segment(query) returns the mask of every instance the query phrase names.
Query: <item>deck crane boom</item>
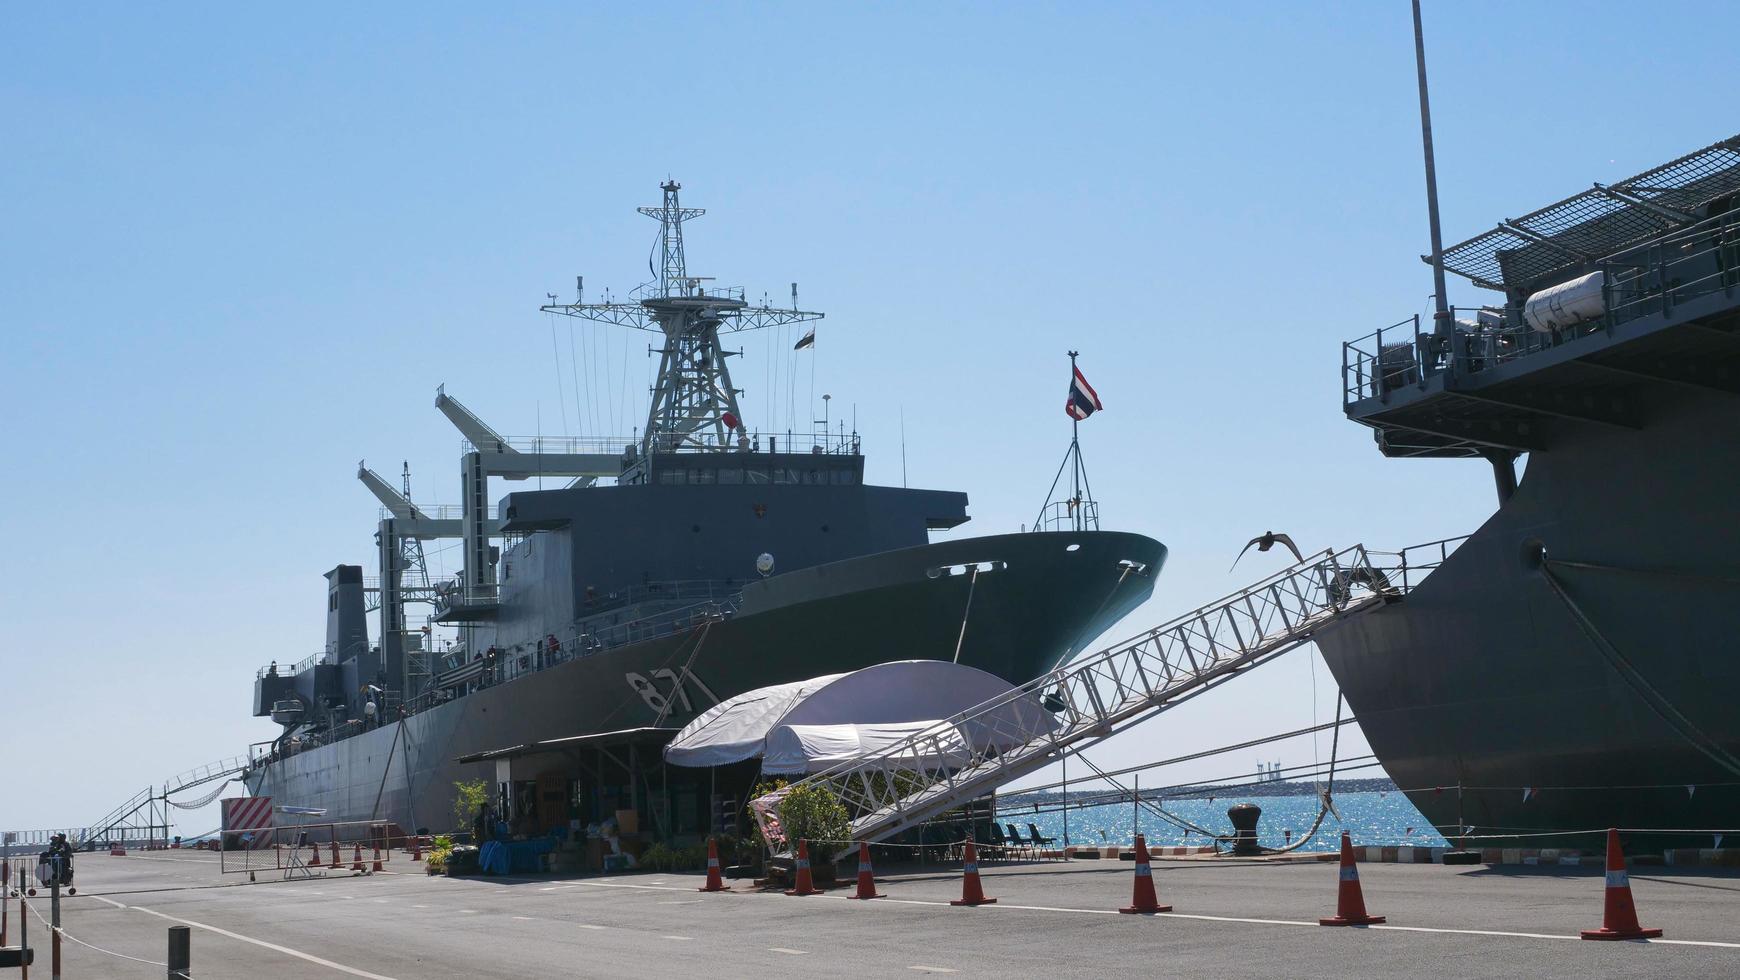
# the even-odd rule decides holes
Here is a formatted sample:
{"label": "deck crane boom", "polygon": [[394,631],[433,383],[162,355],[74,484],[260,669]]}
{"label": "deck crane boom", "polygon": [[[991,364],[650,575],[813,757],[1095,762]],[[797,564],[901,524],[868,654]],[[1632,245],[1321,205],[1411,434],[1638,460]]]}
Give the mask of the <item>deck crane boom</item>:
{"label": "deck crane boom", "polygon": [[394,518],[401,520],[424,520],[427,516],[420,510],[404,495],[390,485],[374,471],[366,466],[364,461],[359,460],[357,477],[381,503]]}
{"label": "deck crane boom", "polygon": [[509,444],[509,440],[484,422],[456,399],[446,395],[443,385],[438,386],[435,407],[445,415],[477,451],[506,454],[518,454]]}

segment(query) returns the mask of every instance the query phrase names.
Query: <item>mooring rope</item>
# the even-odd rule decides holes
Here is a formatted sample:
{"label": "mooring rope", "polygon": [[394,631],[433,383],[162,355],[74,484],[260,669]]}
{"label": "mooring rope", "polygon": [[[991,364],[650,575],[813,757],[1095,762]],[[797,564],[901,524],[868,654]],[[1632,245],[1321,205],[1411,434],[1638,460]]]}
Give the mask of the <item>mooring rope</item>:
{"label": "mooring rope", "polygon": [[1620,676],[1665,723],[1701,753],[1732,774],[1740,775],[1740,761],[1702,731],[1644,678],[1636,668],[1611,642],[1569,594],[1552,570],[1542,565],[1542,573],[1550,588],[1570,612],[1575,623]]}

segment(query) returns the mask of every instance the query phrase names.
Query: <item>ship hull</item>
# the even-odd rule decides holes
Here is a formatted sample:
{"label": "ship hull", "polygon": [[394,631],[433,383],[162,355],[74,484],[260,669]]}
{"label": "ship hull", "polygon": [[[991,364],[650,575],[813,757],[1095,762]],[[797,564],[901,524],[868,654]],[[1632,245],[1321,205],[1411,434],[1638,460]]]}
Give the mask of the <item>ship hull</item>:
{"label": "ship hull", "polygon": [[[1709,748],[1740,755],[1740,714],[1732,709],[1740,681],[1740,659],[1732,655],[1740,628],[1739,525],[1734,521],[1733,484],[1740,455],[1740,412],[1732,396],[1683,391],[1653,403],[1642,430],[1573,431],[1533,457],[1513,497],[1404,599],[1326,629],[1317,642],[1379,760],[1432,824],[1454,839],[1466,832],[1474,844],[1601,849],[1599,835],[1523,836],[1618,827],[1725,828],[1740,814],[1740,776],[1712,759]],[[1634,834],[1628,847],[1713,847],[1710,834]],[[1635,671],[1615,667],[1615,655]]]}
{"label": "ship hull", "polygon": [[390,821],[406,829],[451,827],[455,781],[496,778],[492,762],[458,763],[462,756],[551,739],[684,723],[719,701],[754,688],[905,659],[957,660],[1021,684],[1080,650],[1150,595],[1166,553],[1163,545],[1137,534],[1097,532],[1003,535],[908,548],[787,573],[746,589],[740,610],[729,619],[581,657],[418,712],[397,723],[266,763],[245,777],[251,792],[282,804],[323,808],[328,821]]}

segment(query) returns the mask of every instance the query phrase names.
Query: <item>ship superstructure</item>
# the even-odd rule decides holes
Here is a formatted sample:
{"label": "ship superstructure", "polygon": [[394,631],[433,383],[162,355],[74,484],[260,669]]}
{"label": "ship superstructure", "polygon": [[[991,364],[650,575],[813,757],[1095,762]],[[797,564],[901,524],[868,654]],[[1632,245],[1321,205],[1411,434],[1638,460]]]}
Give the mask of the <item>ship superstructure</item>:
{"label": "ship superstructure", "polygon": [[[1424,330],[1416,317],[1344,345],[1343,398],[1347,417],[1371,428],[1386,457],[1484,459],[1494,467],[1500,508],[1403,599],[1328,629],[1318,642],[1380,760],[1423,813],[1452,838],[1621,828],[1720,829],[1740,806],[1740,726],[1729,704],[1740,670],[1729,653],[1740,624],[1732,483],[1740,473],[1740,138],[1735,136],[1614,184],[1601,184],[1442,251],[1443,268],[1497,294],[1488,305],[1455,311]],[[1670,847],[1710,846],[1709,838],[1667,834],[1627,840]]]}
{"label": "ship superstructure", "polygon": [[[631,438],[511,438],[498,431],[442,389],[435,405],[463,435],[459,508],[422,508],[363,465],[358,475],[386,508],[377,530],[378,582],[371,584],[357,565],[329,572],[327,648],[291,669],[264,668],[257,677],[253,711],[283,724],[283,736],[263,748],[248,778],[253,791],[353,819],[390,819],[406,829],[438,822],[460,777],[479,776],[511,790],[520,771],[569,783],[561,815],[547,800],[537,819],[553,825],[607,811],[602,801],[645,803],[637,750],[664,737],[716,701],[753,688],[900,659],[952,659],[1020,682],[1071,656],[1149,595],[1166,550],[1148,537],[1082,527],[931,542],[930,534],[967,521],[965,493],[867,485],[858,433],[824,421],[802,434],[758,429],[747,424],[720,334],[820,320],[815,312],[779,308],[688,273],[682,225],[703,212],[680,204],[680,184],[666,181],[660,207],[640,209],[660,222],[655,278],[622,301],[587,302],[580,280],[574,304],[547,303],[544,311],[656,334],[659,363],[644,429]],[[556,750],[482,759],[480,754],[562,738],[625,750],[617,765],[582,771]],[[430,580],[421,554],[424,541],[458,540],[464,569],[450,581]],[[557,478],[560,489],[516,490],[493,502],[490,479],[523,480]],[[429,626],[409,626],[408,605],[428,604]],[[663,818],[677,831],[700,819],[692,812]],[[428,639],[434,628],[457,633],[441,650]],[[377,640],[371,642],[366,616],[379,609]],[[503,809],[527,806],[513,791]]]}

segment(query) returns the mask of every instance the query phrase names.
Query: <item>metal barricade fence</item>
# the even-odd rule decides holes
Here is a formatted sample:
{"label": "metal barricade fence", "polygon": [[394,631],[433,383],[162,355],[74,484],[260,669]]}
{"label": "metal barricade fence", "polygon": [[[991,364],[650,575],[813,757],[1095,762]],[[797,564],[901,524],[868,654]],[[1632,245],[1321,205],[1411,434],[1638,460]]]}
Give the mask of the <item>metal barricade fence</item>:
{"label": "metal barricade fence", "polygon": [[353,871],[359,863],[364,871],[372,871],[377,862],[383,866],[391,862],[394,846],[407,846],[410,836],[403,833],[393,824],[379,821],[322,822],[275,825],[253,830],[223,831],[220,837],[220,874],[280,873],[286,878],[323,874],[330,870]]}

